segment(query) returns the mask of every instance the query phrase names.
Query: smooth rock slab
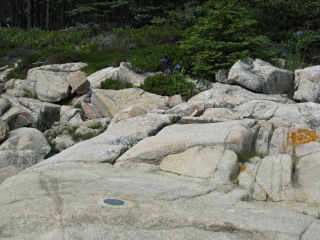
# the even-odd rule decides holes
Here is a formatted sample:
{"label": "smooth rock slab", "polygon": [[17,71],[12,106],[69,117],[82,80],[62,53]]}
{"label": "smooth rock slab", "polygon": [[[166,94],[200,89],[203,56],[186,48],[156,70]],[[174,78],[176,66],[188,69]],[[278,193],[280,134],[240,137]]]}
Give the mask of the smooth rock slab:
{"label": "smooth rock slab", "polygon": [[167,155],[179,153],[196,146],[206,146],[210,145],[215,146],[222,146],[238,153],[245,150],[250,151],[254,134],[251,129],[255,122],[254,120],[246,120],[244,121],[232,121],[219,123],[197,124],[191,124],[181,125],[177,124],[166,127],[154,137],[147,138],[141,141],[135,146],[129,150],[116,161],[120,161],[144,162],[157,164]]}
{"label": "smooth rock slab", "polygon": [[129,106],[136,106],[146,111],[152,109],[160,107],[165,105],[166,98],[159,95],[148,93],[141,89],[137,88],[129,88],[131,89],[115,90],[104,90],[96,89],[92,91],[92,98],[91,98],[93,106],[97,108],[104,117],[108,117],[112,118],[119,112],[125,108]]}
{"label": "smooth rock slab", "polygon": [[[105,164],[70,163],[48,165],[29,169],[20,174],[9,179],[0,185],[0,238],[22,239],[100,239],[162,239],[186,239],[194,240],[213,239],[284,240],[299,240],[302,235],[304,240],[312,240],[317,239],[319,230],[319,221],[306,216],[277,208],[261,206],[240,201],[244,195],[241,191],[233,191],[227,194],[213,191],[206,182],[172,174],[159,173],[156,169],[148,167],[130,168],[126,169]],[[128,205],[117,207],[111,207],[102,205],[103,200],[109,198],[124,200]]]}
{"label": "smooth rock slab", "polygon": [[186,151],[178,154],[170,155],[166,156],[159,166],[161,170],[197,178],[207,179],[211,178],[213,182],[220,185],[231,184],[232,182],[237,176],[239,168],[238,158],[236,154],[232,151],[226,149],[220,146],[213,147],[211,146],[197,146]]}
{"label": "smooth rock slab", "polygon": [[134,145],[142,139],[154,135],[170,122],[169,116],[152,114],[144,116],[140,116],[126,119],[110,126],[105,132],[94,138],[81,142],[42,162],[39,164],[49,164],[52,162],[74,161],[79,162],[103,162],[114,163],[123,152]]}

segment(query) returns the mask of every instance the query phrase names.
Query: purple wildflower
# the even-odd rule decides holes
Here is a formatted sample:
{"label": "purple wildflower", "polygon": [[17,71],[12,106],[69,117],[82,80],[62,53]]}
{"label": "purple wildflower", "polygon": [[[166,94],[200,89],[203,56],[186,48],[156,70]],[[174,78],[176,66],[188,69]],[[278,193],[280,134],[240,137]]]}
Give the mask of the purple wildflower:
{"label": "purple wildflower", "polygon": [[165,58],[164,58],[160,59],[161,64],[162,63],[165,63],[169,61]]}
{"label": "purple wildflower", "polygon": [[174,69],[175,70],[180,70],[181,68],[182,67],[178,64],[177,64]]}
{"label": "purple wildflower", "polygon": [[304,33],[300,30],[296,31],[296,36],[300,36]]}
{"label": "purple wildflower", "polygon": [[166,74],[172,74],[171,70],[169,69],[167,69],[163,72]]}

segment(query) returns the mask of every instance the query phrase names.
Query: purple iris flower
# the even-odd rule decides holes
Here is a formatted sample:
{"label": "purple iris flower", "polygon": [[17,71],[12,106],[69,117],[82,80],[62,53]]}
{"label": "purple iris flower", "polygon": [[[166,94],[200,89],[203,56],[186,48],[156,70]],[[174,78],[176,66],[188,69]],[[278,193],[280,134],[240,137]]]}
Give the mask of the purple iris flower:
{"label": "purple iris flower", "polygon": [[174,69],[175,70],[180,70],[181,68],[182,67],[178,64],[177,64]]}
{"label": "purple iris flower", "polygon": [[296,31],[296,36],[300,36],[304,33],[300,30]]}
{"label": "purple iris flower", "polygon": [[167,69],[163,72],[166,74],[172,74],[171,70],[169,69]]}
{"label": "purple iris flower", "polygon": [[169,61],[165,58],[163,58],[159,61],[162,63],[165,63]]}

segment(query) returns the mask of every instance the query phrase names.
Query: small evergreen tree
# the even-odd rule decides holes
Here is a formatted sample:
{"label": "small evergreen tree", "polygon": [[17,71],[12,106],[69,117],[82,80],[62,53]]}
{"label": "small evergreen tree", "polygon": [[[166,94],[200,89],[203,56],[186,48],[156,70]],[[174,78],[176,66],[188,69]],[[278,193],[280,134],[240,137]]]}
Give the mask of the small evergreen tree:
{"label": "small evergreen tree", "polygon": [[187,40],[181,42],[181,47],[184,51],[184,61],[189,63],[194,74],[203,77],[213,77],[217,70],[230,67],[236,61],[249,56],[253,57],[257,54],[256,50],[261,48],[268,40],[266,36],[256,35],[256,27],[257,21],[253,19],[251,12],[247,9],[238,4],[238,0],[210,0],[204,5],[203,10],[205,14],[199,21],[190,31]]}

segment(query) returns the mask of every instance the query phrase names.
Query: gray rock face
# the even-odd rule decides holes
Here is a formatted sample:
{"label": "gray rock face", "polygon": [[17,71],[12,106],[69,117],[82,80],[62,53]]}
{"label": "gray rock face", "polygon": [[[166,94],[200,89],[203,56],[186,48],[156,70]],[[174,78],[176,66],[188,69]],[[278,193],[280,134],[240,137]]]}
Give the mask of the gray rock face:
{"label": "gray rock face", "polygon": [[[38,130],[30,128],[20,128],[15,130],[11,131],[9,136],[0,146],[0,169],[6,168],[15,174],[20,171],[35,164],[38,161],[44,158],[44,157],[51,149],[46,140],[43,134]],[[11,175],[6,171],[1,170],[1,173],[7,177]],[[0,179],[4,180],[4,176],[0,176]],[[14,166],[14,171],[9,167]]]}
{"label": "gray rock face", "polygon": [[9,133],[9,127],[7,123],[3,121],[0,120],[0,143],[2,142],[8,137]]}
{"label": "gray rock face", "polygon": [[33,123],[33,118],[31,114],[23,110],[25,109],[23,109],[18,107],[12,107],[6,113],[2,115],[1,119],[9,125],[10,130],[13,130],[22,127],[30,125]]}
{"label": "gray rock face", "polygon": [[230,70],[228,77],[227,83],[232,84],[237,84],[255,92],[262,93],[271,94],[288,93],[292,87],[293,81],[293,72],[275,67],[270,64],[259,59],[254,60],[256,61],[250,60],[244,62],[240,60],[234,64]]}
{"label": "gray rock face", "polygon": [[294,94],[294,99],[300,101],[305,101],[316,102],[320,100],[320,66],[312,66],[314,67],[310,67],[303,69],[299,69],[295,71],[295,80],[296,90]]}
{"label": "gray rock face", "polygon": [[[36,87],[37,83],[32,81],[15,79],[10,79],[5,85],[4,89],[8,95],[12,95],[16,97],[20,97],[27,96],[32,97],[30,96],[35,96],[37,95],[36,91]],[[22,92],[22,94],[10,94],[13,90]]]}
{"label": "gray rock face", "polygon": [[91,99],[93,106],[97,108],[104,117],[108,117],[112,118],[117,113],[129,106],[136,106],[146,111],[155,108],[165,105],[166,97],[164,97],[146,92],[144,90],[137,88],[131,88],[129,89],[125,89],[117,91],[118,90],[104,90],[96,89],[92,91],[92,97]]}
{"label": "gray rock face", "polygon": [[83,110],[76,108],[75,108],[68,106],[62,106],[60,112],[60,124],[65,125],[67,125],[70,120],[78,114],[83,112],[81,111]]}
{"label": "gray rock face", "polygon": [[4,112],[8,110],[10,108],[10,104],[9,103],[6,99],[0,98],[0,116],[2,116]]}
{"label": "gray rock face", "polygon": [[199,124],[175,125],[169,126],[165,128],[155,136],[144,139],[120,157],[117,162],[123,161],[140,162],[144,162],[156,164],[163,160],[164,157],[171,154],[175,154],[196,146],[222,146],[238,153],[242,151],[251,149],[254,134],[250,129],[254,125],[255,121],[247,120],[249,121],[233,121],[218,123]]}
{"label": "gray rock face", "polygon": [[120,63],[119,72],[119,81],[124,82],[129,82],[133,84],[133,86],[138,87],[142,84],[143,84],[145,80],[148,76],[152,76],[155,74],[153,73],[147,73],[139,74],[132,70],[130,63],[122,62]]}
{"label": "gray rock face", "polygon": [[102,69],[92,74],[87,77],[88,81],[90,82],[91,88],[100,88],[100,84],[107,79],[119,80],[119,68],[107,67],[109,68]]}

